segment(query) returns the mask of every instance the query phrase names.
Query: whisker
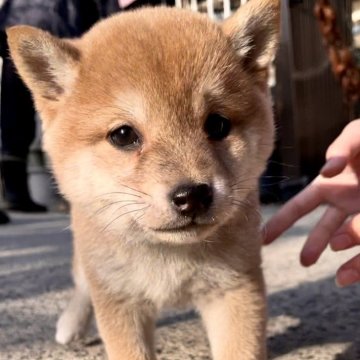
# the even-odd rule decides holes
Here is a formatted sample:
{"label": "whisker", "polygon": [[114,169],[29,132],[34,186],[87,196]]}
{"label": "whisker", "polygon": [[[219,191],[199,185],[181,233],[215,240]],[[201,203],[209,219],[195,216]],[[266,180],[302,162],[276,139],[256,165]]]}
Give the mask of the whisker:
{"label": "whisker", "polygon": [[116,209],[118,210],[127,206],[136,205],[136,204],[139,205],[143,205],[146,203],[144,202],[136,202],[132,203],[123,205]]}
{"label": "whisker", "polygon": [[230,188],[234,188],[233,187],[244,183],[252,180],[256,180],[257,182],[258,178],[259,177],[254,176],[254,177],[247,178],[243,178],[239,181],[235,183],[230,185]]}
{"label": "whisker", "polygon": [[144,204],[134,200],[118,200],[120,201],[116,201],[109,204],[107,204],[102,207],[96,211],[94,212],[93,216],[97,215],[104,211],[108,208],[119,203],[129,202],[127,203],[130,203],[126,205],[139,204]]}
{"label": "whisker", "polygon": [[131,210],[121,214],[114,219],[103,228],[101,232],[105,232],[108,227],[112,225],[115,221],[117,221],[122,217],[128,214],[139,211],[144,210],[150,206],[150,205],[143,207],[139,209]]}
{"label": "whisker", "polygon": [[143,211],[143,213],[141,215],[134,219],[135,224],[138,220],[139,220],[145,215],[145,211]]}
{"label": "whisker", "polygon": [[237,191],[242,190],[249,191],[254,189],[254,187],[250,187],[246,188],[244,187],[240,187],[238,188],[232,188],[233,191]]}
{"label": "whisker", "polygon": [[140,198],[142,198],[142,196],[130,193],[125,192],[121,192],[117,191],[116,192],[112,192],[101,194],[95,197],[97,197],[97,198],[106,196],[111,195],[117,194],[128,195],[134,196]]}
{"label": "whisker", "polygon": [[232,204],[238,206],[238,207],[244,209],[242,210],[247,210],[253,212],[262,219],[262,215],[258,208],[259,207],[254,207],[252,202],[251,202],[247,199],[242,200],[234,198],[231,196],[228,197],[232,199],[231,202]]}
{"label": "whisker", "polygon": [[263,178],[278,178],[284,180],[290,180],[290,177],[288,176],[276,176],[264,175],[260,177]]}
{"label": "whisker", "polygon": [[125,187],[136,192],[138,192],[147,196],[151,196],[150,195],[146,193],[139,190],[133,188],[127,185],[121,184],[120,185]]}
{"label": "whisker", "polygon": [[292,164],[280,162],[273,160],[269,160],[268,163],[269,163],[282,166],[289,168],[296,168],[299,166]]}
{"label": "whisker", "polygon": [[215,243],[215,240],[207,239],[209,238],[205,238],[201,240],[203,241],[202,242],[207,244],[211,244]]}
{"label": "whisker", "polygon": [[[278,179],[278,181],[274,181],[269,183],[261,183],[260,186],[263,187],[273,186],[279,184],[285,183],[286,181],[290,180],[290,178],[286,176],[263,176],[260,178],[267,179]],[[236,183],[230,185],[231,190],[251,190],[252,188],[239,187],[235,187],[238,186],[251,180],[260,180],[256,177],[252,177],[254,178],[248,178],[242,179]]]}
{"label": "whisker", "polygon": [[143,211],[142,214],[134,219],[132,219],[132,223],[130,229],[128,230],[132,231],[133,231],[133,230],[137,224],[138,221],[143,217],[144,217],[145,213],[145,211]]}
{"label": "whisker", "polygon": [[260,176],[260,178],[256,176],[252,177],[246,178],[241,178],[240,181],[237,182],[229,186],[231,187],[231,188],[238,185],[251,180],[258,180],[262,178],[263,179],[279,179],[279,181],[284,181],[289,180],[291,179],[287,176]]}

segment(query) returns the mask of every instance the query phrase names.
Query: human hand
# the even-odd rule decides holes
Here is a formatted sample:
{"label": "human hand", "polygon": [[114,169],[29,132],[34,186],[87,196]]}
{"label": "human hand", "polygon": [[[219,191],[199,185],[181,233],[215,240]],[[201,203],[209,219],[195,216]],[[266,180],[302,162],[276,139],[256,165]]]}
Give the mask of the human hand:
{"label": "human hand", "polygon": [[[360,174],[360,119],[349,124],[335,141],[329,147],[326,155],[327,161],[320,174],[313,182],[281,208],[269,221],[264,228],[265,244],[269,244],[295,223],[299,219],[324,203],[328,206],[323,216],[310,233],[301,253],[301,263],[305,266],[313,265],[318,259],[329,243],[334,251],[347,249],[360,244],[360,188],[359,184]],[[360,281],[360,254],[340,267],[337,273],[337,281],[340,286],[345,286]]]}

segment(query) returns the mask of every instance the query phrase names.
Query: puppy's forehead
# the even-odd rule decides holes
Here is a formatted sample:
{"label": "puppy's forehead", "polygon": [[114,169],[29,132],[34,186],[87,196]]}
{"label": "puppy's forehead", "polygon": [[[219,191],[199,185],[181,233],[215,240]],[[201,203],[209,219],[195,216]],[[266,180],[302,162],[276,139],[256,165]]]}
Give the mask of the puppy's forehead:
{"label": "puppy's forehead", "polygon": [[194,90],[199,83],[203,86],[205,82],[213,82],[222,77],[221,71],[228,68],[234,60],[234,54],[228,41],[219,26],[209,20],[205,16],[188,11],[167,8],[153,9],[149,8],[140,12],[131,12],[115,16],[109,21],[101,23],[91,30],[83,39],[84,50],[83,65],[83,74],[87,77],[92,76],[97,79],[101,76],[108,86],[114,89],[130,86],[146,92],[158,93]]}

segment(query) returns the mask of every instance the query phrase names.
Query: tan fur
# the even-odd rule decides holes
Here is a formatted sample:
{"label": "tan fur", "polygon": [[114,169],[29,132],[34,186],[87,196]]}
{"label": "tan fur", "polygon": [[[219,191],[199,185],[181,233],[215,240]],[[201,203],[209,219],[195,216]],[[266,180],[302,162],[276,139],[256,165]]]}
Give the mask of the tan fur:
{"label": "tan fur", "polygon": [[[59,40],[40,30],[23,26],[11,28],[7,32],[12,56],[20,74],[31,90],[43,120],[45,147],[52,160],[54,172],[62,192],[71,203],[74,238],[74,270],[75,292],[69,306],[59,320],[56,338],[59,343],[66,343],[83,335],[94,307],[96,320],[110,360],[155,360],[153,341],[154,319],[163,306],[195,305],[203,317],[215,360],[266,359],[265,339],[266,307],[261,269],[257,182],[272,148],[273,132],[271,106],[264,75],[274,55],[278,36],[279,0],[252,0],[222,25],[214,24],[204,16],[186,11],[166,8],[144,9],[115,16],[98,24],[79,40]],[[206,213],[198,217],[196,228],[180,231],[160,231],[162,227],[182,221],[172,208],[168,195],[179,183],[213,183],[214,203]],[[134,151],[124,151],[113,146],[108,140],[108,133],[124,124],[134,126],[142,137],[142,146]],[[209,113],[220,113],[231,120],[232,128],[228,137],[221,141],[209,141],[204,131],[204,123]]]}

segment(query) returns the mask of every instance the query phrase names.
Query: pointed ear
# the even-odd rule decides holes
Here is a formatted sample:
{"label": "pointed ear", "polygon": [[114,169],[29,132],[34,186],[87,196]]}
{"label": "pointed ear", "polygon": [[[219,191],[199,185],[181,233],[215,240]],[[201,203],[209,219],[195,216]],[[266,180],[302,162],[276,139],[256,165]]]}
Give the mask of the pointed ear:
{"label": "pointed ear", "polygon": [[224,32],[230,39],[236,51],[244,62],[244,65],[258,71],[267,69],[275,55],[279,39],[280,31],[280,0],[251,0],[244,5],[232,16],[224,22],[222,26]]}
{"label": "pointed ear", "polygon": [[76,78],[80,59],[80,50],[69,41],[56,38],[44,31],[28,26],[15,26],[6,30],[10,52],[12,58],[20,75],[33,94],[36,103],[53,102],[59,101],[61,97],[69,93]]}

